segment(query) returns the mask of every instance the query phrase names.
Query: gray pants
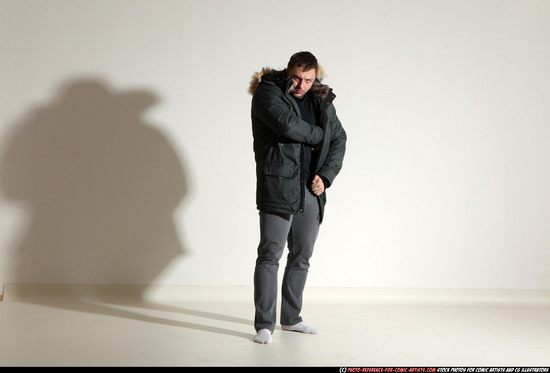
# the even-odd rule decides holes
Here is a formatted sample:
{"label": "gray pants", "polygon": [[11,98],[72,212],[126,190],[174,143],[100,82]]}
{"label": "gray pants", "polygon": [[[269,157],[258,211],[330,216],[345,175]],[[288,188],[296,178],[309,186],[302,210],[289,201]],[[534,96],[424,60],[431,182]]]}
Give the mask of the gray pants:
{"label": "gray pants", "polygon": [[258,255],[254,274],[255,326],[256,331],[263,329],[268,329],[273,333],[276,323],[276,310],[278,282],[277,277],[280,259],[287,243],[289,251],[283,278],[282,289],[281,315],[280,320],[282,325],[293,325],[302,321],[300,314],[302,306],[302,296],[305,285],[311,257],[319,229],[319,208],[317,198],[306,191],[306,196],[303,214],[290,215],[272,214],[260,211],[260,242],[258,248]]}

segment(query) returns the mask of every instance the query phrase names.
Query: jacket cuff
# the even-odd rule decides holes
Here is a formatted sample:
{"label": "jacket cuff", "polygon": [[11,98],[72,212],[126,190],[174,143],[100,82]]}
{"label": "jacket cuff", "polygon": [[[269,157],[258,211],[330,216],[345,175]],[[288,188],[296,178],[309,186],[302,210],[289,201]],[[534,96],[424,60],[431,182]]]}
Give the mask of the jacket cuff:
{"label": "jacket cuff", "polygon": [[322,179],[325,189],[329,188],[331,183],[328,180],[328,179],[321,175],[318,176]]}

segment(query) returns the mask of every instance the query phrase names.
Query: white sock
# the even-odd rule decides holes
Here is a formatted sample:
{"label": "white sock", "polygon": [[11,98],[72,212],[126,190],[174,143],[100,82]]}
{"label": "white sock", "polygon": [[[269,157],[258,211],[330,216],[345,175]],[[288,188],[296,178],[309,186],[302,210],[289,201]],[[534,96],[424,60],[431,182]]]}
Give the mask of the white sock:
{"label": "white sock", "polygon": [[258,331],[256,336],[254,338],[255,343],[268,344],[272,342],[272,338],[271,331],[267,329],[262,329]]}
{"label": "white sock", "polygon": [[286,331],[293,331],[310,334],[319,334],[318,330],[310,326],[309,326],[303,322],[300,322],[294,325],[281,325],[282,329]]}

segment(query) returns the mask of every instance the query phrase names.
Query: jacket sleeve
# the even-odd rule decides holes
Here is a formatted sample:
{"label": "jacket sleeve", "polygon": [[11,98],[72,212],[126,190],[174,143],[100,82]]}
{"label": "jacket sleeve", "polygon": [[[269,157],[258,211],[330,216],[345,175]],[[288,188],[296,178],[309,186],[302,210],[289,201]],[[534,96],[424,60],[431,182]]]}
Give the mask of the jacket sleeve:
{"label": "jacket sleeve", "polygon": [[252,100],[252,113],[263,123],[278,135],[282,136],[291,141],[313,145],[319,144],[323,138],[323,130],[319,127],[311,125],[303,120],[297,115],[293,111],[284,100],[282,96],[282,92],[275,84],[261,84],[256,91]]}
{"label": "jacket sleeve", "polygon": [[342,168],[346,147],[347,135],[338,118],[335,109],[333,105],[330,105],[328,109],[330,132],[330,138],[328,141],[328,150],[325,158],[317,174],[322,178],[326,188],[330,187],[336,177]]}

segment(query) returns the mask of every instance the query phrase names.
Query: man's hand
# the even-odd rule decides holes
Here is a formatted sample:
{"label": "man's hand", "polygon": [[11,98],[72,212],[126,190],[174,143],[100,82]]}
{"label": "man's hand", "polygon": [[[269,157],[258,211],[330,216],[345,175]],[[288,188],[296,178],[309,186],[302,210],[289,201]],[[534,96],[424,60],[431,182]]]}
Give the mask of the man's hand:
{"label": "man's hand", "polygon": [[321,195],[325,190],[325,187],[321,177],[320,178],[317,174],[313,179],[311,188],[314,194],[317,196]]}

